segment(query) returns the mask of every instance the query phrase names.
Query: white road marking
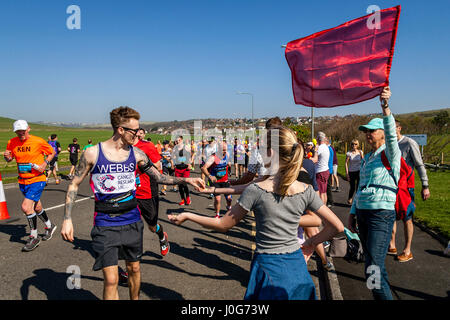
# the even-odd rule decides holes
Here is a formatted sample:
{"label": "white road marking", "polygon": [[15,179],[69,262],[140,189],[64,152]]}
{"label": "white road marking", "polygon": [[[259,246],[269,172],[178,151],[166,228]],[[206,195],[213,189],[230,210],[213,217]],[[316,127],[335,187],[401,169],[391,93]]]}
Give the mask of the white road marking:
{"label": "white road marking", "polygon": [[[44,209],[47,211],[59,208],[65,206],[65,203],[58,205],[52,207],[46,208]],[[91,197],[87,197],[80,199],[76,200],[75,203],[90,199],[94,199],[94,196],[89,196]]]}

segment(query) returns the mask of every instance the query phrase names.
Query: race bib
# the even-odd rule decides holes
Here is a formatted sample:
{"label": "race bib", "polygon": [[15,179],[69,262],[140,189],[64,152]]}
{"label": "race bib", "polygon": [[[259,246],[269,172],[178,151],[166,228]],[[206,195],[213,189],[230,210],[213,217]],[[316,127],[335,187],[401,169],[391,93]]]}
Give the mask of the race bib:
{"label": "race bib", "polygon": [[217,170],[216,177],[220,179],[221,178],[223,178],[226,174],[226,169],[223,169],[218,171]]}
{"label": "race bib", "polygon": [[31,173],[32,171],[32,167],[31,163],[19,163],[18,166],[18,172],[22,174],[27,173]]}

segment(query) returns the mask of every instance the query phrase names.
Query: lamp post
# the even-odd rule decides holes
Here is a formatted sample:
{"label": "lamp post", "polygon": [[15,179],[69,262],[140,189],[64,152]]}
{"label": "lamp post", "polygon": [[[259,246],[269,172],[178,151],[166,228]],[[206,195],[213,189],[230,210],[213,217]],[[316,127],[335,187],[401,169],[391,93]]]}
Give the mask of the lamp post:
{"label": "lamp post", "polygon": [[252,128],[254,128],[254,95],[252,93],[244,92],[237,92],[237,94],[245,94],[250,95],[252,99],[251,98],[252,103],[252,107],[251,111],[252,115]]}

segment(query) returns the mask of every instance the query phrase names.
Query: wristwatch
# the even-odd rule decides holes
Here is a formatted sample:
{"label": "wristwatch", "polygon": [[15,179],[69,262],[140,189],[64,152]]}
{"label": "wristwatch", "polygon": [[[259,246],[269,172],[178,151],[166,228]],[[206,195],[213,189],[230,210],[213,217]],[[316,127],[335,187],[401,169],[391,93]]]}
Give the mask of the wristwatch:
{"label": "wristwatch", "polygon": [[45,159],[46,160],[44,160],[47,165],[49,164],[49,161]]}

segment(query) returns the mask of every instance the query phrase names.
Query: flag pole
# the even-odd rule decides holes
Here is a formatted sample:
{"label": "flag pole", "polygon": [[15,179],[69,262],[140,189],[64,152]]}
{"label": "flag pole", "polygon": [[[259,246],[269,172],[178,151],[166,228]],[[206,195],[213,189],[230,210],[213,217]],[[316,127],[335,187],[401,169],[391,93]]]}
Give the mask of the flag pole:
{"label": "flag pole", "polygon": [[[311,107],[311,140],[315,139],[314,138],[314,107]],[[288,46],[286,45],[281,45],[281,48],[285,48]]]}

